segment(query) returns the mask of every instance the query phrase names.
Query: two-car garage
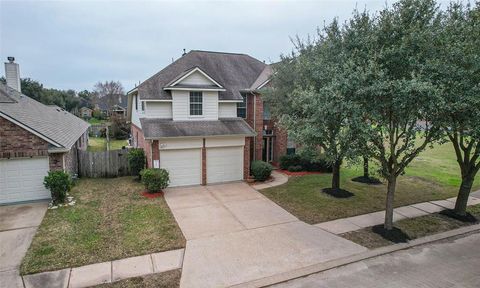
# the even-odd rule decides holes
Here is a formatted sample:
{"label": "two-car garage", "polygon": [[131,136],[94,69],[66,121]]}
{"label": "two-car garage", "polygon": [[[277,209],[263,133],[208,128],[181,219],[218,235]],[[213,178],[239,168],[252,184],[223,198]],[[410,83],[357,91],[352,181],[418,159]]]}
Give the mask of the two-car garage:
{"label": "two-car garage", "polygon": [[[197,185],[202,184],[202,169],[205,169],[206,179],[207,184],[239,180],[243,180],[243,166],[245,137],[213,137],[211,138],[202,138],[162,140],[159,141],[160,157],[160,167],[169,171],[170,179],[170,186],[174,186]],[[205,165],[202,165],[202,149],[205,148]]]}

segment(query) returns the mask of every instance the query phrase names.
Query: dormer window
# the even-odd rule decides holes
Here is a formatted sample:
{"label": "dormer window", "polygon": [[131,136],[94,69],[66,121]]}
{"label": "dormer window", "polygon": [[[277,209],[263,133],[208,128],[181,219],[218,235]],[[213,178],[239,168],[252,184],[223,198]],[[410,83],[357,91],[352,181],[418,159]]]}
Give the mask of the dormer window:
{"label": "dormer window", "polygon": [[203,115],[203,96],[202,92],[196,91],[191,91],[190,94],[190,115],[193,116]]}

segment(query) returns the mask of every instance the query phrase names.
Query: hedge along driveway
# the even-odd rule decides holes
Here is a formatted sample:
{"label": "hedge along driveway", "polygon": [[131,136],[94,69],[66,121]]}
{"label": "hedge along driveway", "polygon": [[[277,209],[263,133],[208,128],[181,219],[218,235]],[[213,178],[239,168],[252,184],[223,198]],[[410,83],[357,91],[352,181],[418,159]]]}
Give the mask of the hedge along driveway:
{"label": "hedge along driveway", "polygon": [[67,267],[73,267],[151,253],[181,248],[185,247],[185,240],[166,203],[163,198],[147,199],[139,194],[144,190],[142,185],[135,181],[133,177],[123,177],[108,179],[81,179],[70,193],[76,200],[76,205],[72,207],[63,207],[48,211],[34,238],[21,267],[21,274],[27,274],[50,270],[55,270]]}

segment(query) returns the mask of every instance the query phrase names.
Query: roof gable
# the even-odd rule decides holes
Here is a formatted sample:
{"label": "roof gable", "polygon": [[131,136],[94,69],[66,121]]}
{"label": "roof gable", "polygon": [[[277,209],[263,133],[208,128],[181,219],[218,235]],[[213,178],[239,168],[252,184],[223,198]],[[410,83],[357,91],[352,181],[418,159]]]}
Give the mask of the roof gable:
{"label": "roof gable", "polygon": [[183,76],[196,68],[203,72],[225,89],[225,91],[219,91],[219,100],[242,100],[241,91],[248,90],[265,68],[266,64],[250,56],[242,54],[200,51],[193,50],[183,56],[138,86],[138,92],[141,100],[152,100],[171,99],[171,95],[169,91],[163,90],[167,85],[174,82],[181,75]]}

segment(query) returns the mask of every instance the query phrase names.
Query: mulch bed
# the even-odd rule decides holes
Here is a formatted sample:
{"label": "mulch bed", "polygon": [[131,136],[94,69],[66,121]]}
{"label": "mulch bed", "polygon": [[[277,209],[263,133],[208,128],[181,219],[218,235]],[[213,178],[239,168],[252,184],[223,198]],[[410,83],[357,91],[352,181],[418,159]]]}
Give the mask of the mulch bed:
{"label": "mulch bed", "polygon": [[277,171],[280,172],[289,176],[301,176],[315,174],[322,174],[322,172],[314,171],[303,171],[293,172],[286,170],[279,169],[275,171]]}
{"label": "mulch bed", "polygon": [[327,194],[333,197],[338,198],[348,198],[354,196],[354,194],[346,190],[342,189],[335,189],[329,188],[325,188],[321,190],[323,191],[322,192]]}
{"label": "mulch bed", "polygon": [[373,232],[390,241],[394,243],[405,243],[411,240],[409,236],[400,229],[395,227],[394,226],[392,230],[387,230],[385,229],[383,224],[382,224],[371,227],[372,231]]}
{"label": "mulch bed", "polygon": [[151,199],[157,198],[159,197],[163,197],[164,195],[163,191],[162,191],[155,193],[150,193],[146,191],[145,191],[141,193],[144,197]]}
{"label": "mulch bed", "polygon": [[374,177],[368,177],[360,176],[352,179],[352,181],[366,184],[373,185],[378,185],[383,183],[378,179]]}

